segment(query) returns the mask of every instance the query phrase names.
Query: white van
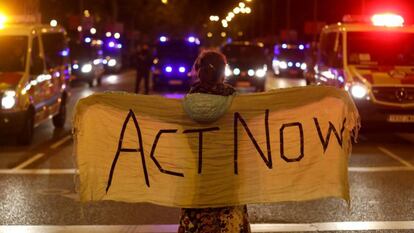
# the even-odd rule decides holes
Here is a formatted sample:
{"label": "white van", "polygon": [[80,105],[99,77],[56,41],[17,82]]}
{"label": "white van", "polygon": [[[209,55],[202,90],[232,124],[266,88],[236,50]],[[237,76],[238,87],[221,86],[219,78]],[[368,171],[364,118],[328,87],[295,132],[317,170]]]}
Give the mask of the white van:
{"label": "white van", "polygon": [[17,135],[18,142],[22,144],[30,144],[34,133],[34,127],[51,118],[55,127],[60,128],[64,126],[66,117],[66,104],[68,96],[68,82],[70,78],[69,50],[67,44],[66,31],[62,28],[36,24],[26,24],[22,25],[5,25],[0,30],[0,97],[1,101],[0,112],[0,133],[3,135],[13,134]]}
{"label": "white van", "polygon": [[414,26],[403,26],[403,17],[396,15],[384,14],[372,16],[371,22],[355,20],[350,16],[346,17],[346,22],[327,26],[323,29],[320,37],[317,60],[314,69],[309,71],[305,76],[308,83],[334,86],[348,90],[353,98],[359,110],[362,121],[369,122],[386,123],[404,125],[414,125]]}

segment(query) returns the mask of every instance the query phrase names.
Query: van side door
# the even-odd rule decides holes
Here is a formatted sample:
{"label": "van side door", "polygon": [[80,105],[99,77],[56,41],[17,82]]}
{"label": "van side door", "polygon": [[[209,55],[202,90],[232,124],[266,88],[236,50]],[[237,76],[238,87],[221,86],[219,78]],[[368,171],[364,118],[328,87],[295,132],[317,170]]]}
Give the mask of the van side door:
{"label": "van side door", "polygon": [[66,45],[64,34],[60,32],[46,32],[42,34],[42,42],[44,54],[47,73],[51,79],[47,80],[46,93],[46,97],[48,100],[49,114],[54,115],[58,112],[59,108],[59,104],[61,101],[63,91],[65,87],[64,85],[68,67],[68,62],[65,62],[69,53],[68,47]]}
{"label": "van side door", "polygon": [[44,64],[44,60],[41,55],[40,48],[40,43],[39,36],[35,35],[32,40],[31,49],[29,69],[29,82],[31,87],[30,92],[32,100],[35,110],[35,124],[38,124],[44,117],[45,108],[44,110],[45,95],[45,87],[44,82],[42,82],[41,78],[44,73],[45,68]]}

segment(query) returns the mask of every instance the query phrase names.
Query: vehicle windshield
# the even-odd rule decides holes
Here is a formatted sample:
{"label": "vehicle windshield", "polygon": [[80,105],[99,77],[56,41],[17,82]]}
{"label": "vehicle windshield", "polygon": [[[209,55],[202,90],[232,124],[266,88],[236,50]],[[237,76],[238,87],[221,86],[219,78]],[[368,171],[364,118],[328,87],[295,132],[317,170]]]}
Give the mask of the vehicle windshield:
{"label": "vehicle windshield", "polygon": [[349,64],[372,65],[391,65],[410,66],[414,65],[414,33],[394,32],[348,32],[347,36],[348,44],[348,58]]}
{"label": "vehicle windshield", "polygon": [[23,72],[25,69],[27,51],[28,43],[28,36],[0,36],[0,59],[0,72]]}
{"label": "vehicle windshield", "polygon": [[249,61],[255,61],[256,63],[259,61],[263,61],[265,58],[265,52],[263,48],[258,46],[246,45],[227,45],[223,48],[223,52],[229,61],[236,59],[238,60]]}
{"label": "vehicle windshield", "polygon": [[281,60],[296,61],[304,61],[305,59],[305,54],[304,50],[294,49],[282,49],[277,57]]}
{"label": "vehicle windshield", "polygon": [[190,43],[186,41],[166,41],[168,42],[161,43],[157,46],[156,55],[160,58],[187,58],[193,60],[197,57],[198,53],[198,46],[194,44]]}
{"label": "vehicle windshield", "polygon": [[98,56],[96,51],[93,47],[88,44],[78,43],[71,43],[70,46],[70,50],[71,58],[75,60],[82,60],[93,59],[97,57]]}

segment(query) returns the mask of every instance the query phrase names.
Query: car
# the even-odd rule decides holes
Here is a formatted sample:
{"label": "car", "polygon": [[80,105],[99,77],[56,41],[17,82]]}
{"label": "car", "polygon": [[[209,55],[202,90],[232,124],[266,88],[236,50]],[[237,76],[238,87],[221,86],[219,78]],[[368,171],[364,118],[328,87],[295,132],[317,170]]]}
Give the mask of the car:
{"label": "car", "polygon": [[282,77],[296,77],[300,78],[303,77],[303,71],[307,69],[307,65],[305,62],[305,57],[306,49],[307,45],[302,43],[302,44],[283,43],[275,45],[274,50],[274,57],[272,61],[272,65],[275,75]]}
{"label": "car", "polygon": [[103,41],[103,45],[102,47],[104,59],[103,62],[105,69],[107,73],[119,73],[122,67],[122,44],[119,40],[120,36],[120,33],[115,32],[117,33],[106,32],[106,35],[104,40]]}
{"label": "car", "polygon": [[321,32],[316,63],[310,74],[306,75],[309,83],[320,85],[327,85],[347,90],[352,97],[359,111],[362,121],[368,125],[385,125],[398,128],[414,125],[414,26],[403,26],[403,19],[400,15],[386,14],[377,14],[371,17],[358,17],[346,16],[341,23],[326,26]]}
{"label": "car", "polygon": [[228,63],[225,73],[225,81],[238,89],[261,92],[265,90],[265,83],[267,76],[267,57],[262,43],[254,43],[246,41],[237,41],[235,42],[227,43],[221,48],[221,52],[226,56]]}
{"label": "car", "polygon": [[85,37],[83,41],[79,41],[75,40],[69,42],[70,46],[72,67],[72,73],[76,78],[76,80],[83,81],[87,82],[90,87],[101,84],[101,79],[105,71],[103,61],[103,53],[101,47],[102,42],[98,40],[92,39],[89,37]]}
{"label": "car", "polygon": [[164,36],[161,36],[156,46],[154,55],[153,64],[151,68],[150,75],[153,82],[153,89],[157,91],[166,89],[167,88],[179,88],[187,90],[191,84],[191,74],[192,66],[199,53],[199,47],[200,41],[195,37],[191,36],[187,38],[170,39]]}
{"label": "car", "polygon": [[20,144],[29,144],[32,140],[34,132],[34,127],[51,118],[54,126],[58,128],[64,127],[66,116],[66,104],[68,100],[69,92],[68,84],[70,77],[70,72],[69,49],[67,43],[66,33],[64,29],[58,26],[54,27],[33,23],[35,24],[13,25],[7,25],[0,30],[0,56],[8,59],[0,59],[0,97],[1,101],[0,116],[0,132],[4,134],[17,136],[17,139]]}

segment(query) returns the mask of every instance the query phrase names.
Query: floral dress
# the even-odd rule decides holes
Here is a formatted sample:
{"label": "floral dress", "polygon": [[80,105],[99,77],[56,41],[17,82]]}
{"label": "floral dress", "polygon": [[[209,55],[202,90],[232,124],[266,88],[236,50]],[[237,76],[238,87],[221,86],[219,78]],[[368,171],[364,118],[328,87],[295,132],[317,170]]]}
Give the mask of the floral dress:
{"label": "floral dress", "polygon": [[251,232],[249,223],[248,219],[247,208],[244,204],[244,206],[233,206],[217,208],[187,208],[181,209],[181,214],[179,224],[178,233],[249,233]]}

